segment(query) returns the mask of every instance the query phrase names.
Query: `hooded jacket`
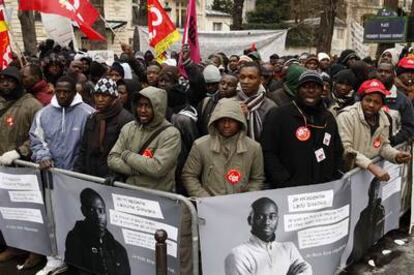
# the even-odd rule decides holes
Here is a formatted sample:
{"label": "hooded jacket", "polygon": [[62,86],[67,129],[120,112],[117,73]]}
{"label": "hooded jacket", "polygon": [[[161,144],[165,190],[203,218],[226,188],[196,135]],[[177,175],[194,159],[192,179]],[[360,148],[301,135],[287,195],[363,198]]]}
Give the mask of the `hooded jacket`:
{"label": "hooded jacket", "polygon": [[0,95],[0,155],[11,150],[17,150],[23,158],[30,158],[30,149],[29,130],[36,112],[42,108],[41,103],[28,93],[24,93],[24,90],[22,86],[21,79],[18,69],[13,67],[8,67],[0,73],[13,78],[18,82],[16,89],[12,93],[11,97],[5,98]]}
{"label": "hooded jacket", "polygon": [[357,166],[366,169],[372,163],[372,159],[378,155],[391,162],[395,162],[395,158],[399,151],[391,146],[389,141],[390,125],[388,117],[382,109],[379,112],[379,126],[371,136],[371,128],[365,119],[361,104],[361,102],[358,102],[353,105],[346,108],[338,115],[337,120],[339,132],[343,145],[345,154],[350,153],[355,153],[356,157],[355,162]]}
{"label": "hooded jacket", "polygon": [[[247,126],[246,120],[241,110],[239,102],[234,99],[221,99],[215,108],[208,126],[209,134],[200,138],[195,141],[185,164],[182,175],[182,181],[190,196],[201,197],[221,195],[260,190],[264,181],[263,160],[260,144],[246,136]],[[231,118],[239,122],[241,126],[239,133],[232,137],[225,138],[220,135],[216,126],[216,122],[222,118]],[[232,148],[226,153],[226,147]]]}
{"label": "hooded jacket", "polygon": [[83,102],[80,95],[76,94],[72,102],[69,107],[63,107],[59,105],[56,96],[53,97],[51,103],[39,111],[36,115],[31,127],[30,132],[31,148],[33,152],[32,158],[36,163],[44,160],[53,160],[55,167],[70,170],[71,171],[78,156],[85,125],[90,114],[95,110],[87,104]]}
{"label": "hooded jacket", "polygon": [[[175,187],[175,172],[177,161],[181,148],[181,139],[179,131],[174,127],[165,119],[165,115],[167,107],[167,95],[164,90],[150,86],[140,91],[132,104],[135,105],[138,98],[142,96],[148,98],[152,106],[154,116],[150,123],[145,124],[141,124],[138,119],[135,106],[133,109],[136,120],[128,123],[122,128],[118,139],[108,156],[108,165],[110,169],[127,176],[127,183],[133,185],[165,191],[173,192]],[[153,133],[164,126],[169,126],[156,136],[146,148],[141,148]],[[138,154],[142,149],[146,149],[143,154]]]}

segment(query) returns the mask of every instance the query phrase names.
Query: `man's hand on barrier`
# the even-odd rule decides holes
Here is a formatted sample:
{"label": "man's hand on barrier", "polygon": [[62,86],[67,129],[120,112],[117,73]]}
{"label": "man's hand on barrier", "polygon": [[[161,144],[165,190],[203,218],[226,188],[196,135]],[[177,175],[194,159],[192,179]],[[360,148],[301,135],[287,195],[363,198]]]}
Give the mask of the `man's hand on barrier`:
{"label": "man's hand on barrier", "polygon": [[395,160],[398,164],[405,163],[409,162],[411,159],[411,154],[407,152],[401,151],[400,151],[395,158]]}
{"label": "man's hand on barrier", "polygon": [[380,181],[388,181],[390,178],[390,176],[388,172],[377,165],[376,165],[372,163],[368,166],[368,170]]}
{"label": "man's hand on barrier", "polygon": [[53,167],[54,165],[54,164],[53,160],[49,159],[45,159],[47,160],[43,160],[39,162],[39,168],[43,170],[44,169],[48,169]]}
{"label": "man's hand on barrier", "polygon": [[10,165],[14,162],[13,161],[20,158],[20,154],[15,150],[13,150],[11,151],[5,152],[4,154],[0,156],[0,165]]}
{"label": "man's hand on barrier", "polygon": [[303,262],[299,263],[299,260],[297,260],[291,264],[287,273],[287,275],[295,275],[303,273],[306,269],[307,268],[306,263]]}

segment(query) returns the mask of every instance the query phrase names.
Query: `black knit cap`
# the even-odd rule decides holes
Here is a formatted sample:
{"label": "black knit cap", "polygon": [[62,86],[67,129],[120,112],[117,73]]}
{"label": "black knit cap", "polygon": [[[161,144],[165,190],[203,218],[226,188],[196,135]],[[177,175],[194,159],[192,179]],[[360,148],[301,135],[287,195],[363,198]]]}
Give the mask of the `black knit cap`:
{"label": "black knit cap", "polygon": [[299,87],[306,83],[311,82],[315,83],[321,86],[323,86],[323,80],[321,76],[317,71],[311,70],[307,70],[301,74],[299,78],[299,82],[298,87]]}

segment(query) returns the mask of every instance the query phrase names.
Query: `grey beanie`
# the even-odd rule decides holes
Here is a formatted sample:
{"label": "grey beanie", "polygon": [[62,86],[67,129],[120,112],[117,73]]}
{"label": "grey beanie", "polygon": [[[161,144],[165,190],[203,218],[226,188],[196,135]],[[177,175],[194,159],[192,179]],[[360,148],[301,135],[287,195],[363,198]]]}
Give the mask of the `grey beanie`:
{"label": "grey beanie", "polygon": [[307,70],[301,74],[299,78],[299,82],[298,87],[299,87],[306,83],[311,82],[315,83],[321,86],[323,86],[323,80],[320,74],[316,71],[311,70]]}
{"label": "grey beanie", "polygon": [[203,75],[206,83],[216,83],[220,82],[221,78],[220,72],[218,68],[216,66],[212,65],[207,65],[203,71]]}

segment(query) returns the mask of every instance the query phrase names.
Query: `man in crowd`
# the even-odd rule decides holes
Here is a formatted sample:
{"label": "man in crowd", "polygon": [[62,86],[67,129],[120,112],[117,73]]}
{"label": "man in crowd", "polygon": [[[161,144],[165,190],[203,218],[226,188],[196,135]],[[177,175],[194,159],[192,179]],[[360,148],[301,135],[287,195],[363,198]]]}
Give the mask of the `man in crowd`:
{"label": "man in crowd", "polygon": [[300,76],[298,91],[294,101],[269,113],[263,128],[262,143],[264,155],[265,170],[267,182],[274,188],[288,187],[321,183],[331,181],[341,177],[343,147],[338,132],[337,124],[331,113],[326,110],[321,99],[323,81],[319,73],[312,71],[306,71]]}
{"label": "man in crowd", "polygon": [[127,275],[131,274],[128,256],[126,250],[113,236],[107,229],[107,219],[105,203],[103,199],[97,192],[90,188],[86,188],[80,193],[81,211],[85,219],[81,221],[77,221],[73,228],[66,237],[65,246],[65,260],[71,267],[71,272],[80,274],[123,275]]}
{"label": "man in crowd", "polygon": [[133,116],[128,111],[124,109],[122,104],[119,98],[116,84],[111,79],[103,78],[96,84],[93,94],[96,111],[93,115],[88,117],[84,131],[78,157],[75,164],[74,170],[83,173],[105,178],[112,175],[107,165],[107,156],[118,138],[121,128],[127,123],[133,120]]}
{"label": "man in crowd", "polygon": [[29,64],[24,67],[21,71],[22,81],[23,85],[27,92],[31,93],[33,96],[45,106],[49,104],[53,96],[53,90],[49,84],[43,79],[43,75],[40,66],[35,64]]}
{"label": "man in crowd", "polygon": [[358,91],[361,101],[344,109],[337,117],[339,131],[345,152],[345,154],[351,154],[355,156],[355,165],[363,169],[367,169],[381,181],[387,181],[391,178],[386,170],[374,163],[372,159],[378,155],[389,161],[396,163],[403,163],[407,162],[412,158],[409,153],[397,150],[391,146],[389,140],[390,126],[390,122],[383,109],[385,102],[385,97],[390,93],[379,80],[373,79],[364,82],[361,86]]}
{"label": "man in crowd", "polygon": [[[51,101],[51,103],[39,111],[36,115],[31,127],[30,132],[31,149],[33,153],[32,158],[35,162],[39,164],[40,169],[47,169],[51,167],[62,168],[68,170],[72,170],[79,153],[81,141],[87,119],[94,110],[94,109],[82,101],[81,96],[76,91],[76,80],[68,76],[63,76],[56,81],[55,94]],[[59,259],[52,256],[48,256],[46,266],[37,275],[45,275],[53,271],[66,269],[65,264]]]}
{"label": "man in crowd", "polygon": [[262,197],[253,202],[251,206],[251,211],[248,217],[248,223],[251,227],[251,236],[248,241],[232,249],[231,253],[227,257],[225,261],[225,275],[270,275],[312,275],[312,267],[302,257],[296,247],[292,242],[277,242],[275,233],[278,225],[279,217],[278,205],[271,199],[266,197]]}
{"label": "man in crowd", "polygon": [[247,126],[245,117],[241,110],[239,102],[235,98],[230,99],[224,98],[219,101],[214,111],[209,123],[209,134],[196,140],[187,159],[182,175],[182,180],[190,196],[199,197],[212,196],[260,190],[264,179],[263,166],[263,159],[260,145],[256,142],[246,136]]}
{"label": "man in crowd", "polygon": [[167,94],[164,90],[150,86],[145,88],[135,95],[133,102],[133,108],[135,120],[128,123],[122,128],[118,139],[108,156],[108,164],[109,168],[127,177],[126,183],[149,188],[171,192],[175,191],[175,177],[176,161],[181,149],[181,139],[179,131],[170,124],[165,118],[167,106]]}
{"label": "man in crowd", "polygon": [[[35,99],[33,95],[24,91],[21,75],[16,67],[11,66],[0,72],[0,161],[0,165],[11,165],[14,160],[21,158],[26,160],[30,159],[31,152],[30,147],[29,132],[31,124],[36,112],[42,108],[41,103]],[[8,247],[6,250],[0,253],[0,262],[4,262],[12,259],[16,256],[25,252],[14,248]],[[31,253],[22,266],[23,269],[28,269],[40,263],[42,259],[38,254]],[[0,232],[0,247],[5,245],[3,238]]]}
{"label": "man in crowd", "polygon": [[247,129],[247,135],[251,138],[257,141],[260,140],[263,128],[267,115],[272,109],[276,108],[276,104],[266,97],[266,91],[262,84],[261,69],[257,63],[253,62],[247,62],[240,67],[239,74],[239,82],[240,86],[238,92],[237,97],[241,104],[243,111],[247,117],[248,128]]}
{"label": "man in crowd", "polygon": [[382,82],[386,89],[391,92],[385,97],[385,111],[392,117],[392,134],[389,139],[392,146],[398,145],[403,142],[411,140],[414,135],[414,111],[412,103],[404,93],[398,90],[394,83],[395,74],[393,65],[390,62],[378,64],[376,75],[376,78]]}

